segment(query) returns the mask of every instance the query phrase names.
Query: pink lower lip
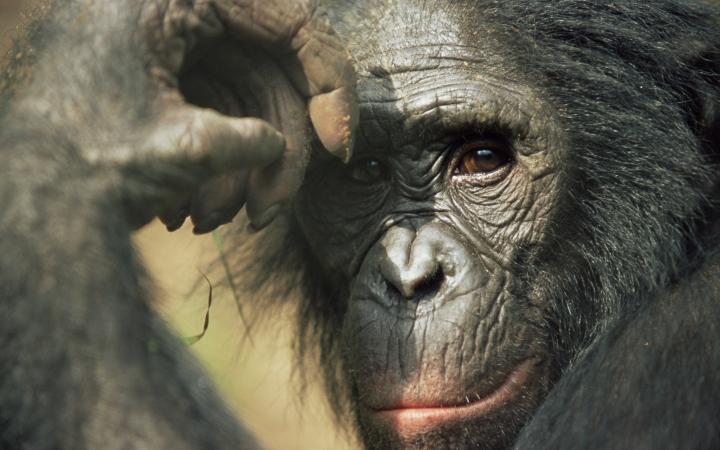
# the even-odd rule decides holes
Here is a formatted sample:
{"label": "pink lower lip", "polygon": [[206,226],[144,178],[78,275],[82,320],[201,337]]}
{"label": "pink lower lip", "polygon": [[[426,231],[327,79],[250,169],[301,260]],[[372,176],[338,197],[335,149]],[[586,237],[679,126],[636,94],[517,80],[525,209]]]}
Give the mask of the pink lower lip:
{"label": "pink lower lip", "polygon": [[450,406],[418,406],[414,405],[400,406],[391,409],[377,410],[374,413],[375,418],[384,422],[389,423],[396,432],[403,436],[411,436],[425,433],[442,424],[464,421],[485,415],[495,410],[515,398],[527,380],[536,362],[535,360],[528,360],[516,368],[508,377],[502,385],[486,397],[472,399],[468,397],[469,403],[464,405]]}

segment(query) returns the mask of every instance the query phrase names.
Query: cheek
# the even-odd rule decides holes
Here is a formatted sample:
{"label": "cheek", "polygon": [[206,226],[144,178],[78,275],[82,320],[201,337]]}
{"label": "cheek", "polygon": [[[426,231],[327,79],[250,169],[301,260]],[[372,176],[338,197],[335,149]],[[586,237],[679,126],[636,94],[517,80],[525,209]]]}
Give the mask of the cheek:
{"label": "cheek", "polygon": [[[542,353],[538,343],[543,341],[538,312],[513,291],[514,276],[489,254],[488,247],[470,245],[454,228],[437,222],[431,222],[415,227],[399,227],[389,230],[369,252],[351,286],[351,296],[343,328],[343,343],[348,367],[356,384],[369,391],[368,398],[378,395],[376,403],[401,398],[422,402],[462,402],[466,395],[473,395],[498,383],[517,365]],[[428,279],[424,274],[441,274],[432,285],[421,284]]]}
{"label": "cheek", "polygon": [[525,167],[519,164],[507,178],[493,186],[475,186],[466,182],[451,182],[442,199],[457,215],[456,225],[467,229],[467,233],[483,241],[509,262],[520,246],[532,245],[541,243],[549,220],[555,207],[558,196],[558,177],[549,174],[537,179],[533,179],[534,175]]}
{"label": "cheek", "polygon": [[359,259],[367,250],[375,233],[379,228],[382,213],[379,206],[385,202],[382,196],[370,193],[365,196],[351,195],[338,189],[320,189],[312,184],[304,186],[298,194],[294,204],[294,213],[299,226],[309,245],[312,252],[325,270],[351,272],[351,267],[356,267]]}
{"label": "cheek", "polygon": [[508,372],[523,361],[544,355],[544,335],[537,312],[523,310],[502,287],[500,280],[496,279],[482,291],[460,296],[447,305],[418,315],[398,313],[396,308],[387,308],[370,299],[360,299],[353,293],[343,327],[343,347],[347,356],[347,366],[357,386],[375,394],[368,394],[368,400],[378,394],[377,402],[402,397],[419,401],[462,403],[466,395],[474,396],[501,382]]}

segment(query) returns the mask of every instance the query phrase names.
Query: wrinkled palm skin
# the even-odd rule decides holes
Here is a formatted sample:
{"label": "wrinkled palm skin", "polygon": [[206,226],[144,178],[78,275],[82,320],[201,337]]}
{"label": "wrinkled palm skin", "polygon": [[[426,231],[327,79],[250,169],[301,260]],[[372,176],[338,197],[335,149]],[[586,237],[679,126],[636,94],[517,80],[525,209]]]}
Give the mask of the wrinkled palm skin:
{"label": "wrinkled palm skin", "polygon": [[[255,288],[286,285],[301,296],[298,339],[320,348],[333,404],[368,449],[611,449],[720,448],[720,210],[720,9],[694,1],[504,1],[326,0],[317,5],[306,2],[184,1],[136,1],[138,10],[78,1],[53,9],[26,43],[34,57],[12,63],[21,79],[6,77],[0,140],[0,190],[6,210],[0,219],[5,238],[0,245],[2,367],[10,368],[0,379],[0,444],[22,448],[253,448],[253,441],[234,421],[146,305],[141,273],[129,243],[131,229],[158,215],[172,231],[190,217],[198,233],[210,232],[245,208],[254,232],[281,218],[252,239],[233,230],[229,237],[244,244],[236,277]],[[417,419],[435,409],[443,419]]]}

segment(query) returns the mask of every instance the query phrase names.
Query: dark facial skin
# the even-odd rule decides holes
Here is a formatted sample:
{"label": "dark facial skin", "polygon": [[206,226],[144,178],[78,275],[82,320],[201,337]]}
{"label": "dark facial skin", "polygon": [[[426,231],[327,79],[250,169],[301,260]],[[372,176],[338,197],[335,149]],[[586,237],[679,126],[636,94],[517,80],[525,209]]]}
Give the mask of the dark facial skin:
{"label": "dark facial skin", "polygon": [[299,220],[315,254],[349,298],[342,334],[346,368],[356,398],[360,430],[368,448],[491,448],[507,446],[527,418],[545,396],[554,375],[543,320],[543,303],[535,301],[517,276],[520,248],[531,248],[543,240],[544,227],[558,201],[558,177],[555,168],[562,158],[561,149],[545,147],[544,142],[556,142],[551,116],[524,81],[511,78],[511,68],[494,65],[497,49],[490,40],[469,46],[457,45],[458,37],[468,32],[458,18],[441,12],[424,16],[409,2],[402,2],[403,12],[416,12],[418,21],[390,14],[376,23],[354,23],[358,27],[375,27],[383,41],[370,49],[350,46],[360,66],[361,119],[355,156],[348,167],[323,157],[311,165],[297,208]]}

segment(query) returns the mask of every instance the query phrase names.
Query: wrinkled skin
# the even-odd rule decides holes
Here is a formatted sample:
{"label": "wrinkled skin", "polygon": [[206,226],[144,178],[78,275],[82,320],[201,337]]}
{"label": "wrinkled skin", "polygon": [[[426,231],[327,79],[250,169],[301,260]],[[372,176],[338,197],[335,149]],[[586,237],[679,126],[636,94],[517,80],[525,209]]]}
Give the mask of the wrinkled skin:
{"label": "wrinkled skin", "polygon": [[[2,281],[9,294],[2,305],[3,366],[15,368],[0,384],[0,444],[33,448],[249,448],[254,444],[233,422],[146,307],[129,241],[130,230],[157,214],[173,230],[190,215],[199,234],[231,220],[245,203],[253,230],[265,227],[280,213],[285,220],[247,253],[253,270],[279,267],[305,275],[300,336],[318,336],[336,403],[348,408],[366,448],[430,449],[441,448],[715,448],[720,446],[720,354],[718,234],[720,119],[720,12],[693,3],[616,1],[609,5],[570,0],[419,2],[412,0],[326,0],[321,16],[306,2],[189,1],[77,2],[53,12],[47,22],[69,28],[37,30],[30,79],[9,82],[3,120],[0,194],[9,202],[0,230],[9,237],[0,247]],[[63,417],[48,413],[56,403],[66,405]],[[38,315],[65,320],[27,323]],[[75,50],[72,70],[62,63]]]}
{"label": "wrinkled skin", "polygon": [[[666,353],[651,355],[637,344],[651,334],[656,348],[674,348],[676,355],[717,337],[718,326],[673,311],[670,300],[648,300],[659,284],[651,277],[676,277],[672,265],[692,266],[693,239],[675,234],[700,209],[697,194],[717,197],[717,171],[705,185],[694,186],[683,180],[684,171],[702,173],[703,162],[694,151],[698,139],[657,129],[647,142],[625,143],[627,153],[652,154],[647,160],[613,162],[606,154],[611,147],[599,137],[584,146],[574,134],[586,132],[583,123],[569,123],[565,111],[576,111],[563,89],[545,76],[533,76],[527,68],[539,60],[517,29],[495,21],[504,11],[458,1],[451,9],[409,1],[336,3],[331,19],[356,60],[359,75],[360,123],[354,158],[347,167],[319,154],[312,163],[295,207],[298,228],[307,241],[333,301],[346,305],[338,332],[345,378],[362,439],[368,448],[508,448],[569,366],[578,391],[556,392],[522,442],[528,448],[640,448],[711,447],[718,442],[718,424],[693,437],[678,431],[681,426],[659,425],[682,414],[667,401],[647,400],[668,412],[659,415],[649,410],[627,410],[601,396],[612,389],[626,402],[669,395],[643,387],[644,382],[628,375],[635,371],[652,380],[638,361],[665,374],[667,384],[686,389],[673,372],[686,374],[684,367],[696,365],[690,380],[713,379],[701,388],[709,399],[677,402],[706,424],[716,412],[718,352],[711,349],[707,362],[669,361]],[[632,205],[628,216],[640,221],[645,214],[682,217],[650,230],[628,230],[632,243],[621,234],[623,218],[617,219],[617,237],[608,235],[599,247],[584,235],[580,204],[596,194],[591,179],[577,161],[582,150],[591,155],[597,145],[603,168],[618,178],[633,177],[632,170],[647,171],[641,178],[672,180],[674,196],[659,184],[652,189],[628,188],[615,200]],[[589,127],[588,135],[599,135],[614,114],[636,117],[653,98],[629,97],[627,111],[613,111],[599,96],[589,104],[608,115]],[[666,321],[672,316],[680,328],[703,329],[698,337],[677,339],[648,329]],[[695,307],[709,315],[717,314],[720,303],[712,276]],[[579,358],[590,342],[609,330],[633,330],[611,344],[601,338],[593,358]],[[701,96],[701,109],[711,115],[704,133],[718,133],[714,111],[718,85],[713,84],[709,99]],[[632,316],[636,304],[649,301],[656,309],[631,324],[616,322],[616,314]],[[479,150],[501,158],[485,168],[467,165],[468,156]],[[664,145],[688,149],[667,169],[661,168]],[[714,247],[712,211],[708,223],[688,225]],[[630,257],[646,244],[649,252],[663,252],[670,261],[642,262],[645,256]],[[598,199],[586,223],[591,226],[601,214],[610,222],[619,211],[604,210]],[[626,288],[620,275],[606,285],[597,278],[625,272],[636,287]],[[709,151],[716,156],[719,141],[710,139]],[[613,289],[639,289],[634,297]],[[606,444],[606,436],[615,434],[618,444]],[[657,138],[659,153],[648,150]],[[649,114],[658,124],[667,119]],[[638,439],[641,429],[654,430]],[[603,246],[613,248],[605,258]]]}
{"label": "wrinkled skin", "polygon": [[[543,304],[519,293],[514,268],[521,246],[533,246],[542,240],[546,224],[558,200],[560,151],[543,143],[558,142],[552,117],[528,86],[488,61],[501,61],[491,39],[478,49],[459,46],[465,32],[452,14],[429,14],[408,2],[399,7],[406,14],[354,25],[380,37],[368,48],[350,46],[362,72],[358,90],[361,101],[361,123],[354,162],[345,170],[330,159],[312,166],[296,209],[301,227],[326,270],[338,271],[350,298],[343,331],[353,391],[360,395],[359,424],[371,448],[403,447],[424,442],[429,447],[463,448],[471,443],[491,447],[506,445],[546,394],[551,382],[548,334],[542,322]],[[476,414],[437,428],[415,420],[392,430],[392,412],[376,413],[410,406],[431,407],[474,404],[494,393],[515,371],[528,381],[514,390],[505,406],[480,417]],[[514,147],[514,161],[492,173],[454,175],[466,146],[484,148]],[[498,429],[508,430],[506,437],[498,436]],[[482,60],[474,55],[484,51]]]}

